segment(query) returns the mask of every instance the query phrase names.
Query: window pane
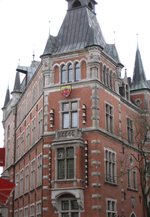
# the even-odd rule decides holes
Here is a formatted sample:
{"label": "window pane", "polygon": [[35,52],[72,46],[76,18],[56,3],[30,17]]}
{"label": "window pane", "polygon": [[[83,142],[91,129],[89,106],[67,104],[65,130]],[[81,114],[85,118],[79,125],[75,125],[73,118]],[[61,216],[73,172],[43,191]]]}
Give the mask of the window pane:
{"label": "window pane", "polygon": [[67,151],[66,155],[67,153],[67,158],[74,157],[74,150],[71,146],[69,149],[68,147],[66,151]]}
{"label": "window pane", "polygon": [[77,212],[73,212],[75,213],[71,213],[71,217],[78,217],[79,216]]}
{"label": "window pane", "polygon": [[78,125],[78,117],[77,112],[72,112],[71,116],[73,116],[71,118],[72,122],[72,126],[70,127],[77,127]]}
{"label": "window pane", "polygon": [[64,128],[69,128],[69,113],[66,113],[62,114],[62,123],[63,121],[62,126]]}
{"label": "window pane", "polygon": [[61,82],[63,83],[67,82],[67,77],[66,70],[66,66],[62,66],[61,71]]}
{"label": "window pane", "polygon": [[68,81],[71,82],[74,80],[73,75],[73,68],[71,63],[68,67]]}
{"label": "window pane", "polygon": [[65,164],[64,160],[58,160],[58,179],[64,179],[65,177]]}
{"label": "window pane", "polygon": [[77,200],[72,200],[71,203],[71,209],[73,210],[77,210],[79,208],[78,205]]}
{"label": "window pane", "polygon": [[69,202],[70,201],[66,200],[61,202],[63,203],[61,204],[62,206],[62,210],[69,210]]}
{"label": "window pane", "polygon": [[62,213],[62,217],[69,217],[69,213]]}
{"label": "window pane", "polygon": [[70,179],[74,178],[74,159],[68,159],[67,162],[67,178]]}
{"label": "window pane", "polygon": [[65,157],[65,153],[64,148],[59,148],[57,152],[57,158],[61,159]]}
{"label": "window pane", "polygon": [[72,102],[71,105],[71,110],[77,110],[77,102]]}
{"label": "window pane", "polygon": [[76,63],[75,66],[75,81],[79,81],[81,79],[80,68],[79,63]]}
{"label": "window pane", "polygon": [[62,108],[63,111],[69,111],[69,103],[63,103]]}

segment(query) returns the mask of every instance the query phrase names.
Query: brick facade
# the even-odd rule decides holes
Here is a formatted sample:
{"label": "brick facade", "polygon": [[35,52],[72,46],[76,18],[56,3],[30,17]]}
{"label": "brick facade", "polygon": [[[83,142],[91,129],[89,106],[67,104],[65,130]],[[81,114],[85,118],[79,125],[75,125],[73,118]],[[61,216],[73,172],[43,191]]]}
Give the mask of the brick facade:
{"label": "brick facade", "polygon": [[[12,96],[12,100],[3,110],[4,116],[3,120],[5,133],[5,146],[7,151],[6,162],[11,159],[4,169],[4,174],[8,173],[10,179],[16,182],[17,185],[9,200],[8,217],[28,216],[57,217],[57,216],[104,217],[114,216],[123,217],[139,217],[144,216],[143,209],[143,201],[140,183],[140,177],[136,165],[137,163],[132,156],[138,157],[138,152],[137,145],[134,137],[132,145],[129,140],[136,135],[134,121],[135,117],[139,117],[141,111],[144,107],[144,96],[148,102],[150,98],[147,91],[135,95],[132,91],[130,99],[130,91],[122,96],[119,89],[124,82],[129,89],[129,84],[125,77],[123,80],[120,75],[123,65],[117,63],[98,46],[93,45],[84,49],[52,55],[45,55],[41,56],[41,61],[34,74],[24,91],[20,93],[17,102],[12,106],[15,95],[15,92]],[[72,80],[69,82],[62,83],[62,66],[66,66],[66,73],[71,70],[72,75],[68,74]],[[137,97],[142,101],[141,108],[133,103]],[[69,94],[65,98],[63,90],[68,87]],[[9,155],[8,139],[10,139],[11,146]],[[77,75],[75,70],[79,70],[80,75]],[[80,69],[75,69],[77,63]],[[7,132],[10,127],[10,137]],[[129,120],[130,126],[128,126],[127,118]],[[70,64],[72,69],[68,69]]]}

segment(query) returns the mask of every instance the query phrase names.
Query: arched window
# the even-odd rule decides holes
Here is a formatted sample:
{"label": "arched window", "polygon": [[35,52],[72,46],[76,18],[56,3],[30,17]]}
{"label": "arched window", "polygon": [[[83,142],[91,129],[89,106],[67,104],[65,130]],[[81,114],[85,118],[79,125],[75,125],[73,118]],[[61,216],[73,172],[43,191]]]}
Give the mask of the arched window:
{"label": "arched window", "polygon": [[81,79],[81,75],[80,66],[78,62],[76,62],[75,65],[75,81],[79,81]]}
{"label": "arched window", "polygon": [[103,69],[103,83],[106,84],[106,66],[104,64]]}
{"label": "arched window", "polygon": [[129,88],[127,84],[126,87],[126,99],[129,100]]}
{"label": "arched window", "polygon": [[81,5],[80,1],[78,0],[77,0],[73,3],[72,8],[80,7]]}
{"label": "arched window", "polygon": [[106,83],[108,87],[110,86],[109,81],[109,68],[107,68],[106,79]]}
{"label": "arched window", "polygon": [[62,197],[58,200],[60,200],[59,204],[60,202],[60,209],[61,217],[64,217],[68,216],[73,217],[71,216],[75,217],[79,217],[79,206],[77,201],[76,198],[71,195],[67,195],[64,197]]}
{"label": "arched window", "polygon": [[112,71],[110,71],[110,79],[109,83],[111,90],[112,88]]}
{"label": "arched window", "polygon": [[73,82],[74,78],[73,73],[73,68],[71,62],[68,66],[68,82]]}
{"label": "arched window", "polygon": [[133,214],[132,212],[131,217],[136,217],[134,213]]}
{"label": "arched window", "polygon": [[91,1],[88,5],[88,7],[92,9],[93,11],[93,7],[91,3]]}
{"label": "arched window", "polygon": [[62,65],[61,70],[61,83],[66,83],[67,82],[67,78],[66,67],[65,65]]}
{"label": "arched window", "polygon": [[7,139],[9,139],[10,135],[10,125],[8,125],[7,132]]}

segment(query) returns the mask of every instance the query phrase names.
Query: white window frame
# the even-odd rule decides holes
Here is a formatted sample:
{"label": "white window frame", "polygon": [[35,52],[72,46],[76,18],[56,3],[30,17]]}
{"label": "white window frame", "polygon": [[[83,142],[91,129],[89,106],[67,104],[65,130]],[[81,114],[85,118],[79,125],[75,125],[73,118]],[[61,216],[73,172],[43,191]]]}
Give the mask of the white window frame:
{"label": "white window frame", "polygon": [[43,202],[39,201],[37,202],[36,203],[36,217],[41,217],[42,215],[42,203]]}
{"label": "white window frame", "polygon": [[19,193],[20,196],[23,195],[24,191],[24,169],[23,169],[21,170],[20,171],[19,180],[20,182],[19,187],[19,191],[20,195]]}
{"label": "white window frame", "polygon": [[43,166],[42,161],[42,153],[38,155],[37,158],[37,186],[41,185],[42,183],[42,164]]}
{"label": "white window frame", "polygon": [[25,176],[24,174],[25,177],[23,178],[25,179],[24,184],[24,190],[26,194],[29,190],[30,178],[30,167],[28,163],[25,167],[24,172]]}
{"label": "white window frame", "polygon": [[[76,174],[76,169],[75,165],[76,165],[75,161],[76,157],[75,159],[75,147],[71,145],[69,146],[65,146],[67,147],[61,146],[56,149],[56,154],[58,154],[58,149],[64,149],[65,151],[65,155],[62,159],[63,161],[64,159],[64,166],[65,164],[64,171],[64,178],[58,178],[58,171],[59,173],[58,168],[58,161],[61,160],[61,158],[57,158],[59,157],[57,156],[56,155],[57,161],[56,160],[57,164],[56,169],[57,167],[56,172],[56,179],[59,180],[73,180],[75,178]],[[67,173],[68,175],[67,170],[67,166],[68,164],[66,163],[67,159],[69,159],[69,158],[66,157],[66,150],[69,148],[73,148],[74,154],[74,156],[70,158],[71,159],[75,160],[74,161],[74,177],[70,178],[67,177]]]}
{"label": "white window frame", "polygon": [[[114,107],[110,104],[106,102],[105,105],[105,117],[106,131],[111,132],[109,133],[113,133],[114,129]],[[107,111],[107,106],[109,109],[109,111]]]}
{"label": "white window frame", "polygon": [[[105,170],[105,181],[111,184],[117,184],[117,167],[116,158],[117,160],[116,152],[111,149],[107,148],[104,148],[104,162],[105,168],[104,166]],[[108,155],[112,158],[107,159],[106,153],[106,152],[108,153],[107,156]],[[111,153],[111,157],[110,155]]]}
{"label": "white window frame", "polygon": [[35,217],[35,210],[36,212],[35,208],[35,204],[33,202],[30,206],[30,217]]}
{"label": "white window frame", "polygon": [[19,196],[19,173],[20,172],[16,173],[15,178],[15,185],[16,183],[15,190],[15,198],[18,198]]}
{"label": "white window frame", "polygon": [[[72,100],[70,101],[63,101],[61,104],[61,123],[62,129],[66,130],[69,129],[75,129],[79,127],[79,104],[78,100]],[[65,114],[68,115],[68,126],[66,127],[64,127],[64,122],[65,118],[64,116]],[[77,122],[76,126],[73,126],[73,118],[72,114],[75,113],[76,113],[77,117],[76,118],[76,122]],[[75,109],[73,109],[71,108],[73,103],[76,103],[77,104],[77,108]],[[68,103],[68,107],[69,109],[67,110],[63,109],[63,107],[66,103],[66,106]]]}
{"label": "white window frame", "polygon": [[[78,217],[80,217],[80,208],[76,209],[71,209],[71,201],[76,200],[77,202],[76,198],[72,197],[67,198],[69,197],[62,197],[64,198],[60,199],[59,203],[60,217],[64,216],[61,214],[66,213],[70,214],[69,215],[69,217],[71,217],[71,213],[78,213]],[[69,209],[65,210],[62,209],[62,202],[64,201],[69,201]]]}
{"label": "white window frame", "polygon": [[30,166],[30,190],[33,190],[35,188],[36,184],[36,159],[35,158],[31,161]]}
{"label": "white window frame", "polygon": [[[106,215],[107,217],[111,217],[113,215],[117,215],[117,200],[110,198],[106,198]],[[108,202],[113,203],[114,203],[114,211],[112,208],[112,203],[111,205],[111,209],[109,209],[108,204]],[[112,215],[109,215],[110,214]]]}
{"label": "white window frame", "polygon": [[[28,217],[29,216],[29,206],[24,207],[24,217]],[[28,212],[26,213],[26,212]],[[26,214],[27,214],[27,215]]]}

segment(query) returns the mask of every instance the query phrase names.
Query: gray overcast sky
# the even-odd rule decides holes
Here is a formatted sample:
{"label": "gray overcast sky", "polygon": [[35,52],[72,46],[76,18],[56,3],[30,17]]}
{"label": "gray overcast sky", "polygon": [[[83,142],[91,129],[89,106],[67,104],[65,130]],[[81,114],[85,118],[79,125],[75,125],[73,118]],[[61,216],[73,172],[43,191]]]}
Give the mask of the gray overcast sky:
{"label": "gray overcast sky", "polygon": [[[39,57],[43,52],[49,33],[49,20],[50,22],[50,33],[56,36],[67,10],[67,2],[64,0],[0,0],[0,28],[1,32],[0,37],[0,68],[1,72],[0,95],[0,107],[2,108],[4,101],[6,90],[9,84],[10,90],[12,92],[16,68],[20,58],[20,65],[25,65],[29,66],[32,60],[33,49],[35,54],[35,59],[39,60]],[[96,7],[97,18],[100,24],[104,36],[107,43],[114,43],[114,30],[115,32],[115,40],[121,62],[125,65],[125,68],[127,68],[128,76],[132,76],[136,48],[137,46],[137,32],[139,35],[138,40],[146,75],[149,80],[150,78],[149,72],[150,66],[149,56],[150,44],[150,35],[148,23],[150,19],[149,6],[149,0],[97,0],[98,4]],[[0,146],[3,146],[3,135],[2,124],[0,124]],[[2,112],[0,112],[0,120],[2,120]],[[122,72],[122,76],[124,76],[124,69]]]}

